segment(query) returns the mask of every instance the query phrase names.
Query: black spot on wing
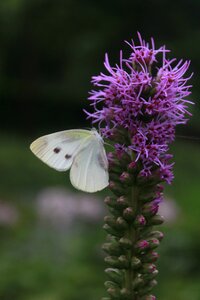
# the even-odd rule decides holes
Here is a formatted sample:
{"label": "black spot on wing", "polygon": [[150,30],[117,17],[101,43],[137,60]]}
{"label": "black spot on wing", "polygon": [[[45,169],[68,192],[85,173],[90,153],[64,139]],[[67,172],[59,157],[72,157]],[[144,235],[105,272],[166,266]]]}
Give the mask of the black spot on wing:
{"label": "black spot on wing", "polygon": [[53,149],[54,153],[58,154],[61,150],[62,149],[57,147]]}
{"label": "black spot on wing", "polygon": [[73,155],[66,154],[65,157],[66,159],[70,159],[72,156]]}

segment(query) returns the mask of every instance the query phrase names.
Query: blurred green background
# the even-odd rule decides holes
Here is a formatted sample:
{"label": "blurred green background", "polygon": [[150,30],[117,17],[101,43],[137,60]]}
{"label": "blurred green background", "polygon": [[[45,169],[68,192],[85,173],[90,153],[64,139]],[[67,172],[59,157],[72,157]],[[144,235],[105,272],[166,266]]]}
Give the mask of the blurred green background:
{"label": "blurred green background", "polygon": [[[196,0],[169,1],[147,0],[102,1],[90,0],[0,0],[0,134],[1,138],[0,157],[0,300],[64,300],[99,299],[105,294],[103,284],[105,279],[103,257],[101,246],[106,236],[101,228],[105,211],[103,201],[106,191],[92,196],[76,192],[69,183],[68,174],[58,173],[44,165],[32,155],[29,149],[30,142],[39,136],[56,131],[71,128],[83,128],[92,126],[86,120],[82,108],[88,108],[87,96],[91,86],[90,82],[91,76],[103,70],[104,53],[108,52],[112,63],[117,62],[121,47],[125,54],[128,48],[123,41],[136,37],[137,29],[147,41],[153,35],[157,46],[164,44],[173,51],[170,56],[192,60],[190,71],[195,73],[191,82],[193,86],[193,98],[196,104],[192,109],[193,117],[186,127],[177,129],[180,135],[200,137],[200,107],[199,103],[200,87],[200,1]],[[171,149],[176,159],[174,184],[166,189],[166,201],[161,211],[166,217],[166,222],[163,227],[165,238],[160,248],[159,274],[158,278],[159,286],[154,290],[160,300],[200,300],[200,200],[200,141],[177,138]]]}

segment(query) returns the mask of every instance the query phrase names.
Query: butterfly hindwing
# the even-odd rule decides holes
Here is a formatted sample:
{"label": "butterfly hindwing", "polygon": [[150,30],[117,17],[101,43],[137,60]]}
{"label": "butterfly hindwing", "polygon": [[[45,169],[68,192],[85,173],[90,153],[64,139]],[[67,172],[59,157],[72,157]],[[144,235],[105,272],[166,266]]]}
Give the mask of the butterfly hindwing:
{"label": "butterfly hindwing", "polygon": [[87,192],[93,192],[101,190],[108,185],[108,174],[107,167],[108,169],[106,154],[101,140],[96,139],[90,141],[86,148],[85,148],[76,155],[70,171],[70,179],[73,186],[78,189],[83,190]]}

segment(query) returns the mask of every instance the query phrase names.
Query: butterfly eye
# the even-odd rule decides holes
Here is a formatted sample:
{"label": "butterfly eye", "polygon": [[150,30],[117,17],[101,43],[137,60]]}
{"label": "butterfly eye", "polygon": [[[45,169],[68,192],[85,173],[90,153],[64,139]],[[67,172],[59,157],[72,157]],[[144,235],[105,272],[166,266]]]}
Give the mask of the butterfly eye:
{"label": "butterfly eye", "polygon": [[54,153],[58,154],[61,150],[61,149],[57,147],[53,149]]}

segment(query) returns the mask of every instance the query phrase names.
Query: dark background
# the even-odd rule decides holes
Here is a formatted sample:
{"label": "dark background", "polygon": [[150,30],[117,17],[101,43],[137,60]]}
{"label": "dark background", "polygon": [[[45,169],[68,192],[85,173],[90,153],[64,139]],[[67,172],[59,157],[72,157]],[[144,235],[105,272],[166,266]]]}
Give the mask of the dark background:
{"label": "dark background", "polygon": [[[60,0],[0,0],[0,7],[0,179],[0,300],[59,300],[100,299],[104,292],[103,255],[99,247],[106,238],[101,227],[103,220],[103,197],[106,191],[90,198],[87,194],[76,193],[69,183],[68,174],[58,173],[48,168],[35,158],[29,150],[30,142],[41,135],[69,128],[84,128],[92,126],[86,119],[82,109],[88,108],[87,94],[91,88],[90,77],[104,70],[103,63],[105,52],[108,52],[112,64],[118,62],[120,48],[127,54],[129,50],[124,40],[137,40],[137,30],[148,41],[152,35],[158,47],[164,44],[173,51],[169,56],[191,60],[190,70],[194,75],[191,81],[195,106],[191,108],[194,117],[186,126],[178,128],[178,134],[200,138],[199,105],[200,81],[200,2],[196,0],[185,1],[131,0],[118,1]],[[199,202],[200,190],[200,141],[197,139],[177,138],[171,150],[175,157],[175,179],[173,185],[166,189],[166,204],[163,208],[167,220],[164,229],[166,236],[160,248],[161,257],[159,265],[160,273],[158,278],[159,286],[155,289],[158,299],[193,300],[200,300],[200,259],[199,220],[200,206]]]}

